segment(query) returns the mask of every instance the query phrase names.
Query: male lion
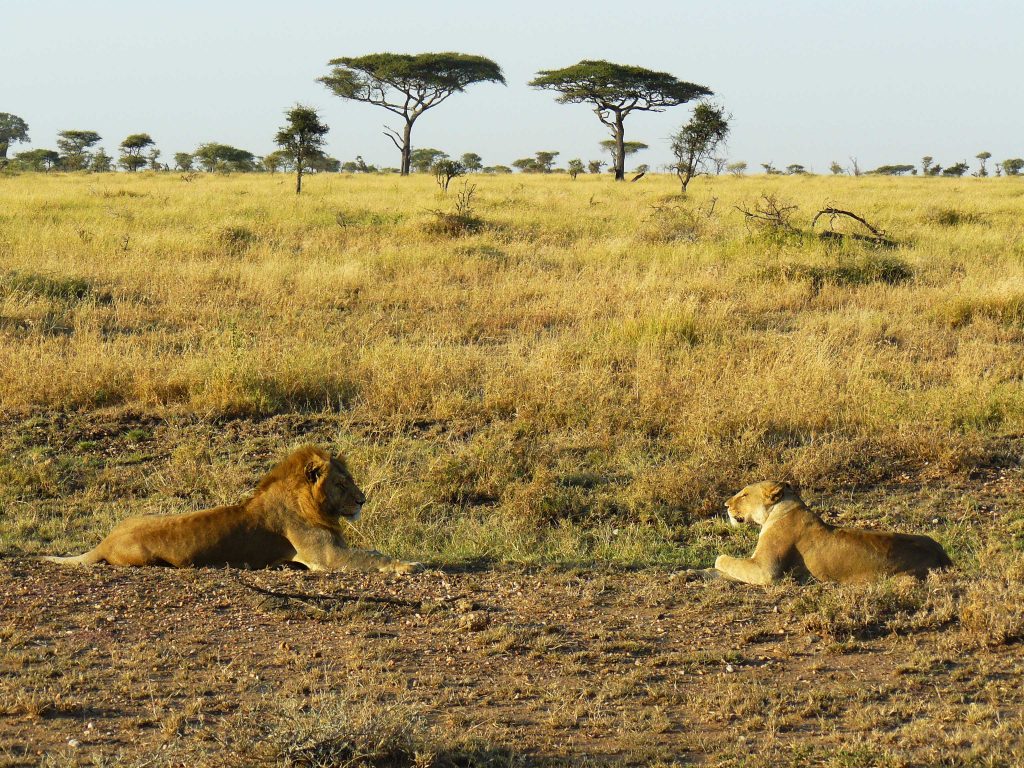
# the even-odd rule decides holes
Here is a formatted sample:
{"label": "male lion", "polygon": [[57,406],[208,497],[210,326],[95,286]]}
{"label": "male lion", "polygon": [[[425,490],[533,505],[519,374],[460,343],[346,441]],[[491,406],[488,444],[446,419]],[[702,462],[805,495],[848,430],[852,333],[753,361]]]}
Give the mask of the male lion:
{"label": "male lion", "polygon": [[101,563],[132,566],[159,565],[178,567],[201,566],[231,566],[241,568],[261,568],[288,562],[301,564],[312,570],[353,570],[409,573],[421,570],[422,564],[395,560],[375,551],[352,549],[346,547],[339,520],[357,521],[365,500],[341,456],[334,457],[320,448],[309,446],[294,451],[263,478],[252,497],[238,504],[167,516],[132,517],[118,524],[93,550],[75,557],[46,557],[51,562],[82,565]]}
{"label": "male lion", "polygon": [[839,528],[825,522],[805,505],[795,490],[786,483],[767,481],[747,486],[726,502],[730,522],[735,525],[750,521],[762,526],[754,555],[749,560],[720,554],[715,563],[715,572],[729,580],[762,585],[771,583],[786,573],[808,574],[819,580],[841,582],[864,582],[891,575],[908,574],[923,578],[928,570],[951,566],[952,562],[941,546],[928,536]]}

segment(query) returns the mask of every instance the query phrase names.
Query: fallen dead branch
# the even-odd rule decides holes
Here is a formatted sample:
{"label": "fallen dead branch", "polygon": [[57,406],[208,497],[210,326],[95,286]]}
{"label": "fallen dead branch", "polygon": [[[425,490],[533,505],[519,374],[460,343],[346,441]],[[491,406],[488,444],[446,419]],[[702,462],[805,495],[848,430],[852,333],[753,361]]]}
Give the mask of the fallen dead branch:
{"label": "fallen dead branch", "polygon": [[[862,217],[852,212],[830,206],[826,206],[816,214],[812,222],[812,230],[816,227],[818,220],[824,216],[829,216],[829,229],[820,233],[819,237],[823,239],[837,239],[841,240],[847,238],[870,243],[880,246],[892,248],[899,244],[889,236],[888,233],[874,226]],[[844,233],[835,230],[835,222],[841,217],[846,217],[854,220],[867,229],[870,234],[854,233]]]}
{"label": "fallen dead branch", "polygon": [[314,594],[273,590],[248,581],[239,576],[237,580],[239,584],[257,593],[268,597],[296,601],[322,610],[317,603],[326,602],[349,602],[378,604],[409,608],[420,610],[424,607],[425,602],[435,605],[441,605],[458,601],[466,598],[465,594],[442,598],[435,601],[420,601],[401,598],[361,594],[348,593]]}
{"label": "fallen dead branch", "polygon": [[[812,218],[811,231],[815,231],[818,221],[824,217],[828,217],[828,229],[817,234],[821,240],[854,240],[880,247],[893,248],[899,244],[889,233],[873,225],[863,217],[853,212],[826,205]],[[781,203],[776,196],[764,193],[752,208],[735,206],[744,216],[747,223],[769,231],[800,235],[807,233],[792,224],[792,217],[798,206]],[[835,227],[836,222],[844,218],[848,218],[860,224],[867,231],[850,233],[838,231]]]}

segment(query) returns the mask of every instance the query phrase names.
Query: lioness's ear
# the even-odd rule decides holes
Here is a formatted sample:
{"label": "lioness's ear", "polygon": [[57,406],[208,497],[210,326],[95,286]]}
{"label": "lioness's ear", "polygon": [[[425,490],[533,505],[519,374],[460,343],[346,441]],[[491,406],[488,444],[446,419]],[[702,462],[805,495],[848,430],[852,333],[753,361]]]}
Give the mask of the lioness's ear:
{"label": "lioness's ear", "polygon": [[304,473],[307,480],[310,484],[315,484],[322,476],[328,463],[318,458],[308,461],[304,469]]}
{"label": "lioness's ear", "polygon": [[766,490],[765,495],[765,499],[768,504],[776,504],[783,496],[787,487],[787,483],[780,483],[776,482],[771,484]]}

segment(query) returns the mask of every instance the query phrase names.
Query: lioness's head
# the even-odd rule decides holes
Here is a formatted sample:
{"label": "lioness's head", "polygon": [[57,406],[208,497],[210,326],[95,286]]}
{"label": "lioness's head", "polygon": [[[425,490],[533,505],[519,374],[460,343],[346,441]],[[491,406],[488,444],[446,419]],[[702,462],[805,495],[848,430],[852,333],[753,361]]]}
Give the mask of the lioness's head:
{"label": "lioness's head", "polygon": [[318,511],[329,519],[345,518],[353,523],[360,518],[362,507],[366,500],[364,495],[355,482],[342,455],[332,456],[322,450],[308,458],[303,469],[305,478],[309,486],[309,492]]}
{"label": "lioness's head", "polygon": [[773,506],[787,499],[794,499],[799,500],[799,496],[794,488],[787,483],[774,481],[765,481],[748,485],[726,502],[726,506],[730,522],[734,527],[746,522],[752,522],[760,525],[764,524]]}

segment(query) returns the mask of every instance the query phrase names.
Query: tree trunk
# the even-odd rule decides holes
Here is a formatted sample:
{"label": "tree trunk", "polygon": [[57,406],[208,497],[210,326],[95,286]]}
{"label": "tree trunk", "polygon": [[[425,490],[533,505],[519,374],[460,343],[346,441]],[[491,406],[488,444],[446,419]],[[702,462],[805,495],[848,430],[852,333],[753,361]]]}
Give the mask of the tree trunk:
{"label": "tree trunk", "polygon": [[681,182],[681,194],[685,195],[687,191],[687,187],[694,174],[695,159],[691,156],[686,160],[685,165],[681,163],[677,167],[677,174]]}
{"label": "tree trunk", "polygon": [[302,177],[303,171],[302,166],[302,162],[300,161],[297,168],[296,194],[300,194],[302,186]]}
{"label": "tree trunk", "polygon": [[614,136],[616,144],[615,161],[615,181],[623,181],[625,176],[624,168],[625,164],[624,137],[624,128],[622,114],[617,114],[615,122]]}
{"label": "tree trunk", "polygon": [[409,175],[411,167],[411,136],[412,120],[407,120],[403,132],[403,141],[401,151],[401,164],[400,175],[405,176]]}
{"label": "tree trunk", "polygon": [[5,141],[0,141],[0,163],[1,163],[7,160],[7,155],[9,143]]}

